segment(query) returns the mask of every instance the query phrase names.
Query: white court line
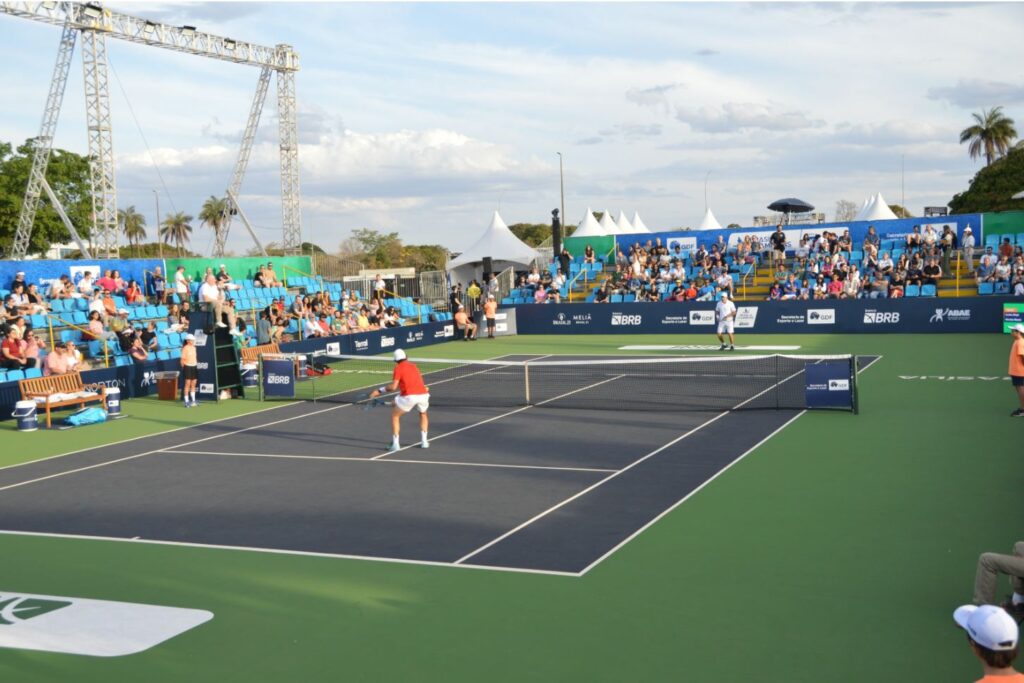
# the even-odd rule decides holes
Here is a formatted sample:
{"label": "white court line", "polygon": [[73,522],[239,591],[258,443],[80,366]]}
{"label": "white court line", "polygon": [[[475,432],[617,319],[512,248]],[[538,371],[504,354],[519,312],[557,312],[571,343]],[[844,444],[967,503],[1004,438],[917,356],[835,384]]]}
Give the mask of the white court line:
{"label": "white court line", "polygon": [[95,541],[109,541],[123,543],[238,551],[336,559],[341,559],[435,567],[535,574],[579,578],[579,573],[553,570],[466,564],[455,564],[447,562],[332,553],[255,547],[148,539],[111,537],[107,536],[0,530],[1,535]]}
{"label": "white court line", "polygon": [[559,466],[524,465],[447,461],[400,459],[382,459],[348,456],[324,456],[281,454],[270,454],[238,453],[164,449],[162,453],[219,456],[224,456],[258,458],[271,458],[352,462],[375,463],[396,463],[496,468],[565,471],[608,473],[617,471],[613,469],[606,469]]}
{"label": "white court line", "polygon": [[650,452],[623,468],[538,514],[457,560],[455,564],[460,564],[530,525],[551,513],[624,473],[716,421],[802,373],[802,369],[768,387],[757,394],[743,401],[732,408],[722,412],[669,442]]}
{"label": "white court line", "polygon": [[[431,442],[465,431],[469,429],[495,421],[530,409],[534,407],[539,406],[594,388],[623,377],[625,375],[616,375],[606,379],[574,390],[537,403],[524,406],[474,423],[431,438]],[[401,452],[419,445],[414,443],[395,450],[384,453],[369,459],[374,460],[382,459],[396,453]]]}
{"label": "white court line", "polygon": [[[0,487],[0,492],[19,487],[71,474],[94,469],[162,452],[166,448],[157,448],[137,454],[56,473]],[[265,427],[343,408],[352,404],[343,404],[275,421],[238,429],[228,433],[214,435],[180,444],[177,446],[186,446]]]}

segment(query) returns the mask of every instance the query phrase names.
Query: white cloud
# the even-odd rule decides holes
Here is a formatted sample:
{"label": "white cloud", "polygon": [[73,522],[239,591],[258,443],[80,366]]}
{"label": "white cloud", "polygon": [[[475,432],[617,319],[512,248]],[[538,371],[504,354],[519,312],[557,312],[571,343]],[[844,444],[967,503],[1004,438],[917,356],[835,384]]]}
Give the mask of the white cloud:
{"label": "white cloud", "polygon": [[737,102],[727,102],[718,107],[710,106],[693,108],[682,106],[676,108],[675,118],[687,124],[695,131],[713,133],[725,133],[743,130],[793,131],[825,126],[825,122],[820,119],[813,119],[805,112],[786,109],[777,104],[771,103],[766,104]]}

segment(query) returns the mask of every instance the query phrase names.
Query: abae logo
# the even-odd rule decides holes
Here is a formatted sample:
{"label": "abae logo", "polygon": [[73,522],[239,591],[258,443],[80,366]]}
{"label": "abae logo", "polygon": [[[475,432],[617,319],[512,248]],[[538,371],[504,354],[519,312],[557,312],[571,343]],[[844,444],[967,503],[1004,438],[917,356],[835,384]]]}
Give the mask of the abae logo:
{"label": "abae logo", "polygon": [[146,387],[152,385],[156,379],[154,371],[144,371],[140,384],[141,387]]}
{"label": "abae logo", "polygon": [[616,326],[637,326],[642,324],[642,316],[640,315],[625,314],[620,312],[612,312],[611,325]]}
{"label": "abae logo", "polygon": [[971,320],[971,309],[966,309],[936,308],[934,314],[929,318],[929,323],[958,322],[965,322]]}
{"label": "abae logo", "polygon": [[864,312],[863,322],[866,324],[898,324],[900,321],[900,312],[896,311],[878,311],[873,309],[869,309]]}

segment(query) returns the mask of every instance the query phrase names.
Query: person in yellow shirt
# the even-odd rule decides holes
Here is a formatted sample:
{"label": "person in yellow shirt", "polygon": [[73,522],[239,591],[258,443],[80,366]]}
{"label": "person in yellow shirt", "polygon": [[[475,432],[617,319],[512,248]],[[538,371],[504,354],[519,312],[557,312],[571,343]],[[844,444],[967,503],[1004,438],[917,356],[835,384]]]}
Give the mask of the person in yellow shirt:
{"label": "person in yellow shirt", "polygon": [[1012,384],[1017,394],[1019,407],[1010,415],[1016,417],[1024,417],[1024,324],[1018,324],[1011,328],[1013,339],[1009,360],[1009,373]]}
{"label": "person in yellow shirt", "polygon": [[184,381],[183,395],[185,408],[198,406],[196,398],[196,391],[198,379],[197,351],[195,343],[195,335],[189,334],[184,339],[184,343],[181,352],[181,364]]}
{"label": "person in yellow shirt", "polygon": [[487,326],[487,338],[491,339],[495,338],[496,317],[497,305],[494,295],[488,295],[487,300],[484,305],[483,308]]}

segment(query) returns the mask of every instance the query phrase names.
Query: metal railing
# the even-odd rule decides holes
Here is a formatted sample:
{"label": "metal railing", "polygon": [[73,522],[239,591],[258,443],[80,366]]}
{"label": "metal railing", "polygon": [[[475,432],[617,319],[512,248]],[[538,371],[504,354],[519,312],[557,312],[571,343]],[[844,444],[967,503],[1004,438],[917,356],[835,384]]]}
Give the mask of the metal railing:
{"label": "metal railing", "polygon": [[[52,351],[55,344],[54,328],[53,321],[55,319],[62,323],[59,327],[67,327],[77,330],[82,333],[92,336],[92,332],[73,323],[55,314],[52,313],[47,315],[48,329]],[[104,367],[109,367],[109,353],[108,340],[104,338],[94,340],[102,342],[104,354]]]}

